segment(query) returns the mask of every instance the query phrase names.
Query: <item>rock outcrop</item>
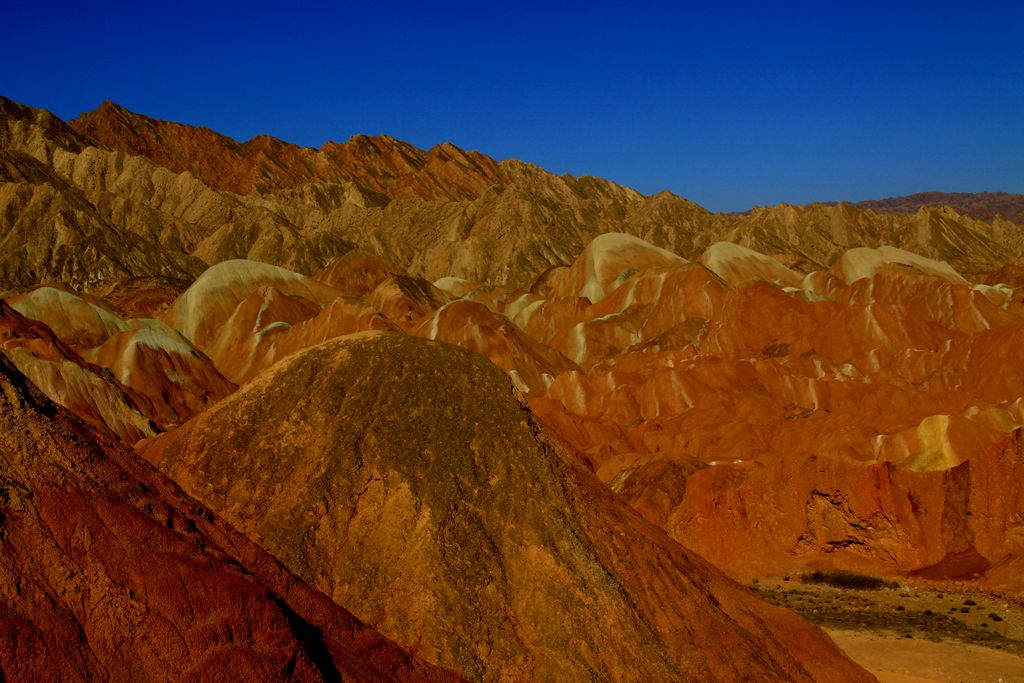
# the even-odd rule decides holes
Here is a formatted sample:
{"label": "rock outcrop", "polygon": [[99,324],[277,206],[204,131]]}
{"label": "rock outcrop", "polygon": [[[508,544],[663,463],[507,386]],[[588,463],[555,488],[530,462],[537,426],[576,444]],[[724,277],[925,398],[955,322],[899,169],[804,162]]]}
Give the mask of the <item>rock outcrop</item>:
{"label": "rock outcrop", "polygon": [[[832,568],[975,582],[1002,590],[1022,590],[1024,375],[1024,234],[1010,196],[907,197],[867,208],[846,204],[758,207],[742,215],[715,214],[668,192],[647,196],[603,179],[555,175],[519,160],[499,161],[446,144],[424,151],[384,135],[306,149],[264,136],[240,143],[206,129],[148,118],[108,103],[70,123],[0,97],[0,347],[0,423],[0,541],[12,544],[0,563],[0,590],[11,637],[0,643],[4,676],[179,678],[192,676],[441,680],[449,675],[418,658],[475,680],[857,679],[862,675],[821,634],[789,613],[765,606],[690,551],[697,552],[736,578]],[[123,448],[137,447],[204,503],[197,504]],[[10,363],[88,425],[45,402]],[[251,540],[236,534],[206,508],[222,513]],[[277,555],[311,590],[251,542]]]}
{"label": "rock outcrop", "polygon": [[392,333],[367,333],[309,348],[277,364],[213,408],[178,429],[142,445],[142,454],[284,561],[294,571],[373,626],[422,657],[477,680],[644,680],[761,678],[804,680],[868,680],[819,632],[793,615],[768,607],[614,501],[607,489],[552,448],[502,372],[482,357],[450,346]]}
{"label": "rock outcrop", "polygon": [[[588,306],[580,288],[554,296],[535,295],[529,307],[545,326],[527,319],[523,308],[514,317],[525,331],[573,355],[582,368],[557,375],[542,394],[533,393],[529,401],[542,423],[566,440],[611,487],[679,541],[741,578],[811,567],[839,567],[885,573],[920,573],[963,551],[979,554],[962,577],[982,577],[1017,551],[1016,511],[1003,511],[999,540],[978,545],[973,508],[949,500],[1000,500],[1016,466],[1009,455],[993,466],[990,451],[1024,424],[1015,341],[1024,329],[1024,306],[1013,288],[972,285],[947,264],[892,248],[850,250],[828,271],[813,272],[795,283],[778,262],[732,249],[742,257],[724,264],[719,246],[699,259],[731,282],[690,266],[631,270],[624,262],[622,282],[598,304]],[[1006,587],[1006,573],[993,569],[993,580]],[[945,511],[940,519],[929,516],[937,506]]]}
{"label": "rock outcrop", "polygon": [[144,398],[120,382],[102,367],[88,362],[43,323],[23,316],[0,299],[0,350],[52,400],[70,410],[102,434],[119,438],[127,444],[132,444],[142,438],[155,434],[159,429],[149,416],[143,414]]}
{"label": "rock outcrop", "polygon": [[122,446],[102,438],[46,398],[0,353],[0,617],[0,672],[5,680],[286,680],[295,681],[378,680],[441,681],[459,679],[415,659],[298,580],[273,559]]}

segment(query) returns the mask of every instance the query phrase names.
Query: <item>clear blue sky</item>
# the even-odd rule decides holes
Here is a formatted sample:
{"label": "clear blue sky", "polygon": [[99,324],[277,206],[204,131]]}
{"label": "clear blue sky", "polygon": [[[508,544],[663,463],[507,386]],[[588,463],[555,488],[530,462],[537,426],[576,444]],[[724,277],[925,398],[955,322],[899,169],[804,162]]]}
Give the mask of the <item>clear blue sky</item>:
{"label": "clear blue sky", "polygon": [[2,10],[0,93],[68,119],[109,99],[151,116],[207,126],[241,140],[263,133],[312,147],[360,133],[387,133],[425,148],[446,140],[500,158],[521,158],[558,173],[601,175],[651,194],[666,188],[715,210],[743,210],[753,205],[838,199],[860,200],[927,190],[1024,192],[1024,0],[1003,3],[741,2],[663,3],[470,3],[152,2],[41,3],[7,0]]}

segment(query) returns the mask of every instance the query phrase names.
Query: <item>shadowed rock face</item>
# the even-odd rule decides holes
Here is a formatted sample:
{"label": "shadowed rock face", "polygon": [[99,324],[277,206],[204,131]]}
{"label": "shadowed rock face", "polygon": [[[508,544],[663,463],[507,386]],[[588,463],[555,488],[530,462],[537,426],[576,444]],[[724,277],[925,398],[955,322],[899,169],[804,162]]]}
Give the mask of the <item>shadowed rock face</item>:
{"label": "shadowed rock face", "polygon": [[287,572],[282,566],[122,446],[104,439],[47,399],[0,352],[0,586],[0,675],[6,680],[301,680],[305,681],[376,680],[443,681],[458,678],[413,659]]}
{"label": "shadowed rock face", "polygon": [[314,346],[285,359],[210,410],[173,432],[143,444],[142,453],[306,579],[376,628],[419,655],[476,680],[627,680],[720,679],[868,680],[816,630],[787,612],[769,608],[612,499],[605,487],[556,452],[512,390],[508,377],[486,359],[451,346],[391,333],[367,333]]}

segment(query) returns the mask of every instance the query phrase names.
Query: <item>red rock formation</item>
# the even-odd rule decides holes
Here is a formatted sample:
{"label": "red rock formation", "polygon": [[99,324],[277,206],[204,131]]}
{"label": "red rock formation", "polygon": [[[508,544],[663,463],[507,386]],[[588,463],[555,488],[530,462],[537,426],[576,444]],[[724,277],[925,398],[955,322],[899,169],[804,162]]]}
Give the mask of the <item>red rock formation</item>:
{"label": "red rock formation", "polygon": [[638,270],[623,265],[619,285],[594,305],[576,289],[562,289],[560,293],[546,297],[533,293],[505,299],[497,306],[498,310],[507,315],[528,334],[540,341],[555,348],[584,367],[614,358],[631,348],[679,348],[695,342],[703,327],[721,301],[727,288],[713,273],[698,265],[684,264],[675,266]]}
{"label": "red rock formation", "polygon": [[312,583],[385,634],[429,660],[478,680],[735,680],[740,679],[869,680],[819,632],[787,611],[769,607],[614,500],[605,487],[552,448],[499,369],[478,355],[446,345],[397,334],[368,333],[309,348],[282,361],[213,408],[174,431],[143,444],[142,453]]}
{"label": "red rock formation", "polygon": [[[238,261],[222,263],[206,272],[168,310],[163,320],[179,326],[209,353],[218,370],[235,382],[243,383],[286,355],[332,338],[367,330],[403,330],[422,337],[447,341],[481,353],[508,372],[523,391],[544,391],[554,376],[576,366],[557,351],[531,339],[501,314],[473,301],[450,301],[449,296],[429,282],[403,274],[395,268],[363,255],[356,254],[337,262],[314,279],[262,264]],[[321,283],[337,284],[362,298],[343,296],[342,291]]]}
{"label": "red rock formation", "polygon": [[[312,151],[263,136],[241,144],[205,129],[147,119],[108,103],[69,126],[50,115],[0,98],[0,243],[0,286],[25,313],[48,323],[58,335],[5,310],[5,342],[20,368],[94,425],[130,441],[146,433],[147,418],[184,427],[161,444],[194,438],[232,445],[249,416],[213,417],[242,405],[273,415],[258,399],[290,367],[311,387],[328,380],[296,359],[317,355],[309,347],[356,331],[385,330],[445,341],[489,357],[527,397],[539,420],[642,515],[738,576],[830,566],[929,576],[974,576],[1001,588],[1019,586],[1018,509],[1006,502],[1018,477],[1019,449],[1006,439],[1024,424],[1024,368],[1015,352],[1024,342],[1024,303],[1019,292],[1024,232],[1005,218],[977,221],[946,207],[921,206],[911,215],[882,215],[847,204],[761,207],[739,216],[716,215],[669,193],[648,197],[601,179],[557,176],[520,161],[501,162],[445,144],[425,152],[389,137],[361,137]],[[284,421],[245,429],[270,434],[252,450],[277,459],[232,469],[203,461],[209,480],[177,471],[193,487],[208,486],[250,531],[273,541],[297,572],[357,604],[406,645],[471,675],[622,676],[627,658],[651,676],[798,676],[778,643],[763,645],[761,608],[715,594],[738,624],[681,633],[679,625],[708,616],[689,605],[713,600],[690,585],[659,591],[699,565],[630,512],[620,512],[586,474],[548,464],[492,511],[480,463],[439,457],[467,431],[503,448],[492,421],[513,444],[521,426],[482,394],[464,370],[455,388],[440,370],[365,358],[375,398],[340,407],[363,437],[349,449],[370,469],[318,471],[267,492],[253,477],[286,468],[282,477],[337,456],[317,434],[335,429],[319,411],[350,389],[328,384],[323,398],[285,394],[287,407],[310,406]],[[550,604],[577,608],[594,594],[609,616],[603,624],[585,621],[591,651],[562,635]],[[544,528],[530,556],[489,514]],[[731,666],[692,649],[712,636],[735,644],[746,663]],[[366,579],[328,542],[355,528],[354,555],[383,578]],[[416,561],[401,562],[392,540],[370,527],[393,516]],[[562,512],[602,522],[575,522],[576,541],[560,536],[547,494]],[[614,577],[633,607],[593,583],[594,566]],[[425,433],[406,433],[380,405],[401,411]],[[426,377],[440,388],[411,396],[399,378],[419,387]],[[233,382],[251,384],[244,397],[228,397]],[[535,592],[518,587],[539,566]],[[424,342],[404,339],[408,353],[416,359]],[[423,504],[423,491],[435,492],[446,505]],[[386,559],[370,557],[368,547],[392,549]],[[356,382],[353,369],[338,359],[338,372]],[[468,426],[443,410],[477,416]],[[476,611],[459,602],[465,591],[467,581]],[[623,638],[608,640],[610,623]]]}
{"label": "red rock formation", "polygon": [[401,270],[368,253],[358,250],[353,250],[330,264],[314,276],[314,279],[336,289],[348,297],[363,297],[369,294],[390,276],[403,274]]}
{"label": "red rock formation", "polygon": [[43,287],[8,298],[10,306],[26,317],[43,322],[68,344],[79,349],[97,346],[114,334],[129,329],[127,324],[113,311],[100,302],[88,300],[65,290],[48,287]]}
{"label": "red rock formation", "polygon": [[1020,576],[1008,571],[1024,552],[1024,500],[1020,489],[1024,476],[1021,429],[1008,439],[984,448],[969,460],[949,469],[919,472],[887,463],[863,465],[823,456],[791,457],[765,457],[741,466],[704,467],[694,472],[683,472],[670,462],[644,464],[615,484],[618,492],[654,522],[706,557],[729,567],[733,573],[749,578],[765,572],[786,573],[803,564],[817,568],[845,567],[872,572],[901,571],[935,579],[976,579],[993,570],[983,581],[990,586],[1011,591],[1021,590]]}
{"label": "red rock formation", "polygon": [[136,397],[142,397],[142,411],[164,427],[184,422],[234,391],[236,386],[225,378],[205,355],[186,341],[179,333],[161,322],[150,319],[134,319],[128,322],[130,329],[113,335],[101,345],[85,354],[89,360],[111,371],[122,385],[131,389]]}
{"label": "red rock formation", "polygon": [[327,143],[319,151],[289,144],[268,136],[258,136],[242,144],[208,129],[152,119],[129,111],[107,100],[98,108],[71,121],[71,126],[82,135],[124,152],[145,156],[176,172],[188,171],[218,189],[241,193],[265,192],[313,182],[354,182],[365,190],[394,198],[411,197],[453,200],[474,198],[491,185],[505,182],[504,176],[494,160],[475,152],[466,152],[447,142],[426,152],[388,136],[355,136],[347,143]]}
{"label": "red rock formation", "polygon": [[154,318],[165,311],[186,288],[190,282],[174,281],[164,278],[134,277],[123,280],[114,280],[97,289],[92,292],[95,296],[118,310],[123,318]]}
{"label": "red rock formation", "polygon": [[527,336],[510,321],[482,304],[472,301],[460,300],[444,305],[409,332],[413,335],[450,343],[483,355],[507,372],[517,388],[525,393],[545,391],[555,376],[575,368],[574,364],[557,351],[541,344]]}
{"label": "red rock formation", "polygon": [[[242,383],[289,353],[338,336],[371,329],[391,329],[395,327],[379,311],[360,300],[346,297],[341,292],[321,282],[278,267],[247,261],[229,261],[210,268],[162,315],[163,321],[179,330],[195,345],[209,355],[217,369],[233,382]],[[386,308],[405,323],[408,309],[396,303]],[[380,304],[385,305],[381,294],[374,294]],[[390,275],[385,282],[395,282]]]}
{"label": "red rock formation", "polygon": [[42,396],[0,353],[0,537],[5,551],[0,555],[0,670],[5,680],[340,680],[457,680],[452,676],[414,659],[287,572],[283,567],[125,448],[96,436],[90,429]]}
{"label": "red rock formation", "polygon": [[0,299],[0,348],[21,371],[32,379],[50,399],[69,409],[101,433],[119,438],[129,445],[144,437],[153,435],[157,430],[150,417],[142,414],[146,400],[122,384],[101,367],[87,362],[74,350],[60,339],[43,323],[25,317]]}
{"label": "red rock formation", "polygon": [[369,304],[400,329],[409,331],[435,310],[443,306],[448,300],[444,293],[427,281],[403,275],[392,275],[382,282],[366,297]]}
{"label": "red rock formation", "polygon": [[[47,286],[12,297],[6,318],[17,328],[21,318],[15,311],[49,326],[41,337],[52,341],[58,337],[61,343],[56,353],[44,350],[39,362],[23,352],[14,353],[11,358],[52,398],[88,421],[98,429],[110,428],[129,444],[154,433],[152,422],[161,427],[180,423],[232,392],[235,386],[221,375],[208,359],[171,328],[153,319],[122,320],[109,305],[91,296],[81,296]],[[77,348],[79,353],[65,347],[65,343]],[[48,330],[55,327],[56,336]]]}
{"label": "red rock formation", "polygon": [[[1024,309],[1012,289],[973,287],[948,266],[894,250],[857,250],[835,268],[850,284],[823,272],[785,289],[765,282],[737,283],[732,289],[702,285],[691,270],[691,287],[658,288],[653,298],[636,294],[644,271],[628,276],[596,306],[574,309],[537,296],[525,309],[563,313],[542,318],[544,327],[524,323],[523,330],[549,336],[555,345],[568,328],[599,361],[557,376],[544,396],[532,396],[531,405],[544,423],[570,443],[601,477],[676,538],[731,571],[748,578],[764,571],[792,571],[803,565],[828,564],[886,572],[918,572],[971,544],[966,536],[939,542],[918,532],[924,523],[913,514],[892,520],[888,531],[871,519],[878,480],[870,473],[884,464],[906,480],[904,496],[922,498],[929,483],[960,467],[987,467],[978,458],[1024,421],[1015,349],[1024,323]],[[704,310],[694,311],[690,333],[649,337],[626,305],[591,312],[615,300],[641,303],[644,311],[673,291],[690,304],[703,301]],[[805,510],[812,490],[828,491],[853,509],[844,519],[855,532],[856,544],[840,539],[798,543],[804,521],[787,527],[781,519],[806,520],[806,529],[828,527]],[[789,492],[796,472],[822,467],[837,472],[828,482],[800,485],[793,498],[780,498],[775,488]],[[610,334],[631,335],[631,346],[595,343],[588,319],[611,327]],[[970,528],[970,510],[952,507],[949,514],[965,529]],[[1002,560],[994,542],[981,554],[986,568]],[[689,317],[674,306],[668,320],[686,321]],[[1000,498],[998,483],[978,496]],[[753,554],[740,551],[750,546],[772,549]]]}

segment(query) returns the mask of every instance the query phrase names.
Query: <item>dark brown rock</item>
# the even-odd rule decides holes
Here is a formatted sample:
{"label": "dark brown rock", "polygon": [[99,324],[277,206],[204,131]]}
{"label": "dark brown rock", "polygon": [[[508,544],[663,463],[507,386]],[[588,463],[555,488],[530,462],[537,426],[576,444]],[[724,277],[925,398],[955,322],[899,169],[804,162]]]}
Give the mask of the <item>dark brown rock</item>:
{"label": "dark brown rock", "polygon": [[614,500],[605,487],[551,446],[500,370],[484,358],[451,346],[397,334],[367,333],[308,348],[275,365],[217,406],[171,433],[142,444],[142,453],[312,583],[397,642],[430,660],[476,680],[641,680],[720,679],[871,680],[841,655],[824,635],[792,614],[765,605]]}
{"label": "dark brown rock", "polygon": [[0,587],[0,675],[6,680],[342,680],[457,680],[452,676],[415,660],[294,577],[278,563],[124,447],[96,435],[87,426],[47,399],[0,353]]}

